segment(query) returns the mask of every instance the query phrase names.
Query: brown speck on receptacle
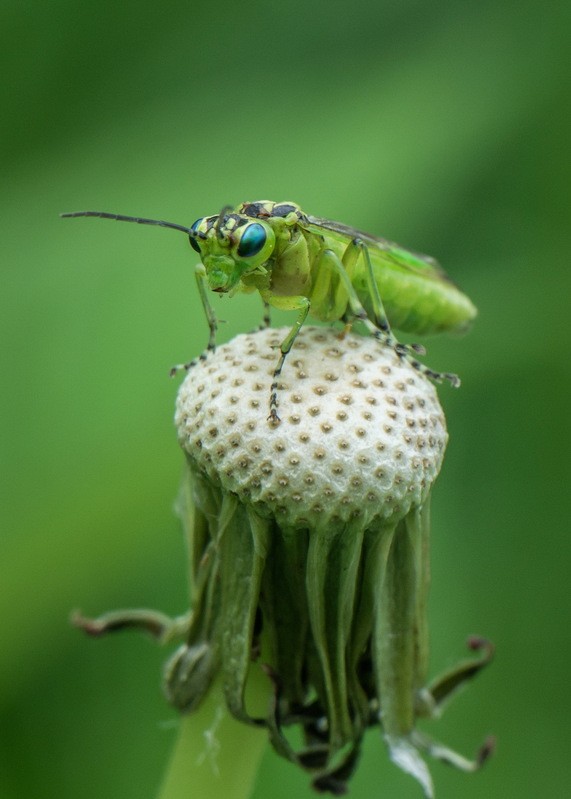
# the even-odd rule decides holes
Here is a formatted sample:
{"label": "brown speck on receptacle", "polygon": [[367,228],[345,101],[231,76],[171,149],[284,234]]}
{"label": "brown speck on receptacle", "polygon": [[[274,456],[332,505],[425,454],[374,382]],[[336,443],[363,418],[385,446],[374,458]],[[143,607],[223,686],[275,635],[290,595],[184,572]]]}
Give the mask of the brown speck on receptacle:
{"label": "brown speck on receptacle", "polygon": [[313,406],[308,409],[308,411],[309,415],[313,417],[317,416],[320,412],[320,408],[317,406]]}
{"label": "brown speck on receptacle", "polygon": [[297,404],[302,402],[303,398],[304,397],[300,394],[292,394],[291,397],[291,402]]}
{"label": "brown speck on receptacle", "polygon": [[327,422],[325,422],[321,424],[320,429],[325,433],[329,433],[332,429],[332,425]]}
{"label": "brown speck on receptacle", "polygon": [[316,395],[321,396],[325,395],[327,392],[327,388],[324,386],[320,385],[316,385],[313,389],[313,391]]}
{"label": "brown speck on receptacle", "polygon": [[300,415],[298,414],[291,414],[289,418],[289,422],[296,425],[300,423],[301,419]]}
{"label": "brown speck on receptacle", "polygon": [[347,413],[344,411],[340,411],[336,414],[336,418],[340,421],[346,421],[348,417]]}
{"label": "brown speck on receptacle", "polygon": [[343,394],[338,397],[338,401],[346,405],[348,405],[352,404],[353,400],[351,395],[349,394]]}
{"label": "brown speck on receptacle", "polygon": [[320,447],[319,447],[315,449],[313,453],[313,457],[318,460],[322,460],[325,457],[326,453],[324,449]]}

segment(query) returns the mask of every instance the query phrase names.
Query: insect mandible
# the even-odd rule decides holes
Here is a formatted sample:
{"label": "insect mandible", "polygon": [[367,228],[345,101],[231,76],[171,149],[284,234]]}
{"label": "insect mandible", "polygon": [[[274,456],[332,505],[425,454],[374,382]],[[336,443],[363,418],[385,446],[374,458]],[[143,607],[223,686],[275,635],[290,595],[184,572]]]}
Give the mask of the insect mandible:
{"label": "insect mandible", "polygon": [[[209,290],[232,297],[239,292],[259,292],[265,307],[264,324],[269,325],[269,307],[297,312],[296,320],[280,346],[280,355],[274,371],[270,394],[269,421],[278,424],[278,382],[286,357],[309,313],[322,322],[344,321],[346,333],[356,321],[363,323],[369,333],[393,349],[399,357],[408,360],[415,369],[436,382],[447,380],[456,387],[460,382],[456,375],[434,371],[418,360],[417,355],[426,353],[420,344],[401,344],[392,332],[393,328],[419,335],[444,331],[463,332],[478,313],[471,301],[450,279],[434,259],[405,249],[394,243],[330,220],[309,215],[293,202],[256,201],[243,203],[235,208],[225,207],[218,214],[199,218],[189,227],[168,222],[95,211],[64,213],[62,217],[95,217],[171,228],[185,232],[201,260],[195,267],[195,276],[210,332],[208,344],[202,358],[215,348],[217,319],[209,300]],[[189,370],[193,361],[182,366]]]}

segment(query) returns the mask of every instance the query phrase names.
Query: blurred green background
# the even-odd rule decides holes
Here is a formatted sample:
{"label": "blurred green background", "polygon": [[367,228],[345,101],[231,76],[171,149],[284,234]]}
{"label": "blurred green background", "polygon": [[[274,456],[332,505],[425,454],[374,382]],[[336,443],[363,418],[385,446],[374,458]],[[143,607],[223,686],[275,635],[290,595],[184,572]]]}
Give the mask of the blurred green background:
{"label": "blurred green background", "polygon": [[[569,263],[570,6],[516,1],[474,3],[373,0],[272,3],[100,1],[96,4],[33,1],[0,8],[1,122],[2,328],[2,473],[0,715],[0,795],[5,799],[36,797],[153,797],[175,737],[176,720],[159,691],[160,666],[167,654],[135,634],[91,642],[68,625],[73,607],[93,615],[114,607],[146,605],[176,614],[186,608],[185,552],[172,507],[182,463],[171,420],[177,383],[168,379],[168,367],[199,352],[208,333],[189,267],[195,262],[184,236],[169,231],[95,220],[59,220],[58,212],[92,208],[188,223],[227,204],[254,199],[295,200],[312,214],[336,219],[435,255],[478,305],[481,316],[468,338],[429,340],[430,365],[461,373],[462,390],[440,389],[452,433],[447,459],[434,495],[431,619],[433,672],[458,659],[467,633],[485,634],[497,644],[497,660],[429,731],[470,754],[490,731],[498,735],[498,754],[484,771],[470,777],[433,764],[438,799],[457,797],[563,797],[569,791],[569,515],[564,507],[569,477],[571,375],[567,337],[571,291]],[[354,799],[381,797],[420,798],[419,788],[390,765],[378,735],[372,730],[351,788]],[[253,799],[311,796],[304,776],[268,751]],[[253,297],[224,304],[221,341],[258,323],[261,307]]]}

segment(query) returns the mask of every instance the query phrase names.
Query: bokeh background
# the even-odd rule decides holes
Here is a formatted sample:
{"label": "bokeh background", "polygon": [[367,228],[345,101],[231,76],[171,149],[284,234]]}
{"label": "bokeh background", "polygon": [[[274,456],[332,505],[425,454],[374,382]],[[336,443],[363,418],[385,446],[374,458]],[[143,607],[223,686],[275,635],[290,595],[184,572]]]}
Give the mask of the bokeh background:
{"label": "bokeh background", "polygon": [[[183,224],[247,199],[292,199],[311,212],[377,233],[438,257],[481,310],[470,336],[429,340],[429,364],[461,373],[462,390],[440,389],[452,433],[448,456],[434,496],[433,588],[431,598],[433,672],[461,657],[467,633],[485,634],[497,644],[497,660],[428,730],[462,751],[473,753],[488,732],[498,735],[498,755],[481,774],[467,776],[433,764],[438,798],[564,797],[569,791],[569,557],[570,355],[568,335],[570,297],[570,5],[561,3],[386,0],[260,2],[79,2],[29,0],[0,8],[1,208],[2,531],[0,541],[0,795],[4,798],[153,797],[175,737],[176,720],[159,691],[160,666],[167,654],[135,634],[91,642],[69,626],[73,607],[93,615],[114,607],[146,605],[175,614],[187,608],[184,545],[172,508],[182,464],[171,422],[177,381],[168,380],[168,367],[201,351],[207,332],[190,269],[193,257],[184,237],[172,231],[93,220],[59,220],[58,212],[91,208],[166,219]],[[390,765],[378,735],[372,730],[352,786],[353,799],[421,796],[419,788]],[[267,751],[253,799],[310,797],[306,777]],[[221,341],[258,323],[260,307],[253,297],[220,305]]]}

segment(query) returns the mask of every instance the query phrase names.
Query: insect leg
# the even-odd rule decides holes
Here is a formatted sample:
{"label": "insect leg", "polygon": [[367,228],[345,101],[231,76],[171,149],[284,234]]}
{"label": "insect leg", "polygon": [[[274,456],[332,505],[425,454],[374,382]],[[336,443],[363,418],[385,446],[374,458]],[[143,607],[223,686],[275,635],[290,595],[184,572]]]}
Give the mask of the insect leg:
{"label": "insect leg", "polygon": [[373,322],[386,336],[387,343],[396,350],[411,351],[422,355],[426,353],[425,349],[422,345],[414,343],[407,345],[400,344],[392,333],[389,321],[384,308],[377,283],[371,263],[369,249],[361,239],[355,237],[347,246],[342,258],[343,265],[350,275],[359,255],[362,255],[364,261],[367,280],[367,286],[370,297],[374,315]]}
{"label": "insect leg", "polygon": [[195,276],[201,301],[206,317],[209,329],[209,337],[207,347],[198,358],[184,364],[178,364],[172,367],[169,375],[174,376],[178,371],[183,370],[187,371],[197,363],[197,360],[205,360],[210,352],[214,352],[216,345],[216,334],[218,326],[217,318],[208,298],[208,288],[205,269],[202,263],[195,265]]}
{"label": "insect leg", "polygon": [[371,321],[357,294],[342,260],[332,250],[326,249],[320,254],[318,264],[319,268],[329,269],[337,275],[346,293],[349,310],[355,319],[363,323],[371,335],[392,348],[399,357],[405,359],[420,373],[437,382],[447,379],[455,388],[461,384],[457,375],[450,373],[441,373],[433,370],[418,361],[410,351],[403,345],[399,343],[389,330],[389,332],[382,330]]}
{"label": "insect leg", "polygon": [[281,354],[273,374],[273,378],[270,391],[270,411],[268,419],[274,424],[279,423],[280,419],[277,413],[278,402],[277,399],[278,379],[280,375],[287,355],[291,349],[300,329],[305,321],[309,312],[311,305],[310,300],[306,297],[301,295],[297,296],[281,296],[268,294],[264,301],[269,303],[272,307],[282,310],[298,310],[298,317],[285,339],[281,342],[280,347]]}
{"label": "insect leg", "polygon": [[270,304],[266,301],[264,301],[264,312],[262,320],[259,329],[262,330],[270,327],[271,322],[270,313]]}

